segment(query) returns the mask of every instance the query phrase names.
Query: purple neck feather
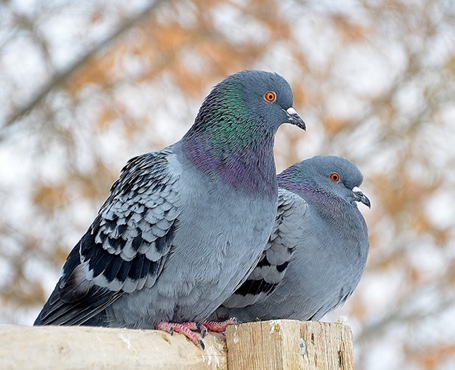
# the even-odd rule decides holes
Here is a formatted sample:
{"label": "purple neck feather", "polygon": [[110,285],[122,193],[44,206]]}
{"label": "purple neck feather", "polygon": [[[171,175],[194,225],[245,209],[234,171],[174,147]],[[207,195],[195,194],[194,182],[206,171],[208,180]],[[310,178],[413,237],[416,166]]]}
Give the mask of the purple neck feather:
{"label": "purple neck feather", "polygon": [[234,149],[227,142],[223,143],[222,149],[219,147],[208,146],[206,141],[193,136],[190,140],[183,140],[182,145],[183,152],[187,159],[193,163],[203,172],[214,179],[218,178],[225,183],[230,185],[234,188],[241,191],[259,196],[262,194],[268,197],[276,197],[277,191],[276,170],[273,155],[273,146],[274,138],[271,133],[271,137],[263,138],[262,142],[254,143],[248,143],[240,149],[237,144]]}
{"label": "purple neck feather", "polygon": [[285,178],[278,178],[279,187],[284,188],[297,194],[310,204],[318,204],[316,208],[320,214],[327,218],[339,217],[340,215],[342,202],[344,202],[337,197],[331,194],[313,182],[291,181]]}

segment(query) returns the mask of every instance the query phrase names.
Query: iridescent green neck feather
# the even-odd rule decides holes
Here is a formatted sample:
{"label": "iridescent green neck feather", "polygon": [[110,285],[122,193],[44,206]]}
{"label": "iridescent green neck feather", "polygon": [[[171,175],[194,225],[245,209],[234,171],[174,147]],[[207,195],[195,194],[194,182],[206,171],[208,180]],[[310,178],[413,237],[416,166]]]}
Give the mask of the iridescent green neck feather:
{"label": "iridescent green neck feather", "polygon": [[205,100],[195,120],[194,124],[182,140],[184,155],[204,172],[208,173],[212,176],[219,176],[224,182],[244,191],[266,193],[271,195],[276,194],[277,184],[276,186],[275,166],[273,156],[274,130],[270,129],[262,122],[264,118],[259,115],[255,115],[248,105],[248,100],[242,87],[239,82],[231,81],[231,83],[216,86]]}

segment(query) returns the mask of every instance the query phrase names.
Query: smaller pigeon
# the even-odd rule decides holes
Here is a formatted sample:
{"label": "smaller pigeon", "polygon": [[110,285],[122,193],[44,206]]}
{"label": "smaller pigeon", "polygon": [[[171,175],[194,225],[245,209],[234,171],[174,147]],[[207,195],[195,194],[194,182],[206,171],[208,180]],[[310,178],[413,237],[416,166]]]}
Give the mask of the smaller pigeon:
{"label": "smaller pigeon", "polygon": [[361,202],[370,207],[370,201],[359,188],[363,180],[363,176],[357,167],[346,159],[335,156],[316,156],[295,164],[284,171],[278,176],[279,196],[275,226],[265,250],[259,262],[246,280],[236,291],[209,319],[218,320],[234,316],[242,322],[276,319],[319,320],[327,313],[346,301],[358,284],[364,270],[369,249],[368,232],[366,223],[355,202]]}

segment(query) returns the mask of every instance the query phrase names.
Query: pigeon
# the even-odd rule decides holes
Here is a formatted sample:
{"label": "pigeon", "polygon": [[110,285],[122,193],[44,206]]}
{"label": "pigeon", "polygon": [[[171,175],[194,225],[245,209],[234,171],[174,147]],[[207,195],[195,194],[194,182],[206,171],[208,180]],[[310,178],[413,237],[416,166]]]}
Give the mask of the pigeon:
{"label": "pigeon", "polygon": [[181,140],[159,151],[147,153],[130,159],[122,170],[119,178],[111,187],[110,194],[91,225],[70,253],[63,267],[62,275],[33,325],[80,325],[146,329],[160,329],[172,333],[181,332],[194,342],[202,344],[200,339],[190,328],[203,321],[234,292],[235,288],[247,277],[260,257],[274,224],[278,190],[273,153],[274,136],[281,123],[289,123],[305,129],[305,124],[293,107],[293,93],[287,81],[276,73],[253,70],[247,70],[229,76],[215,86],[205,99],[191,127]]}
{"label": "pigeon", "polygon": [[304,321],[321,319],[324,315],[346,301],[357,286],[363,273],[367,259],[369,245],[367,225],[356,203],[360,202],[371,208],[370,201],[359,188],[363,180],[363,176],[357,167],[347,159],[335,156],[316,156],[293,165],[278,175],[279,195],[275,226],[260,260],[246,281],[238,287],[233,295],[218,308],[208,320],[220,320],[227,316],[235,316],[240,322],[248,322],[256,320],[289,319]]}

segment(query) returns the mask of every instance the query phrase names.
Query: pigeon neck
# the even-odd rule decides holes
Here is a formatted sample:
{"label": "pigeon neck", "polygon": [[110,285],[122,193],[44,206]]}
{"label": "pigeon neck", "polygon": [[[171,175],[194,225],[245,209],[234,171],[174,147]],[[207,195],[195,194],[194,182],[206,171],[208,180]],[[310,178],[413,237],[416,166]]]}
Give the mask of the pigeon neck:
{"label": "pigeon neck", "polygon": [[212,178],[217,178],[236,189],[252,194],[258,195],[262,194],[271,197],[276,196],[277,190],[276,172],[273,154],[273,147],[274,137],[273,133],[256,133],[258,137],[249,136],[250,140],[246,137],[235,137],[225,140],[219,136],[217,131],[193,132],[190,130],[182,140],[182,150],[185,157],[204,173]]}
{"label": "pigeon neck", "polygon": [[312,181],[305,182],[301,181],[291,181],[281,178],[278,179],[279,186],[297,194],[311,204],[318,204],[316,208],[321,215],[322,216],[327,219],[339,217],[342,212],[342,209],[344,201]]}

